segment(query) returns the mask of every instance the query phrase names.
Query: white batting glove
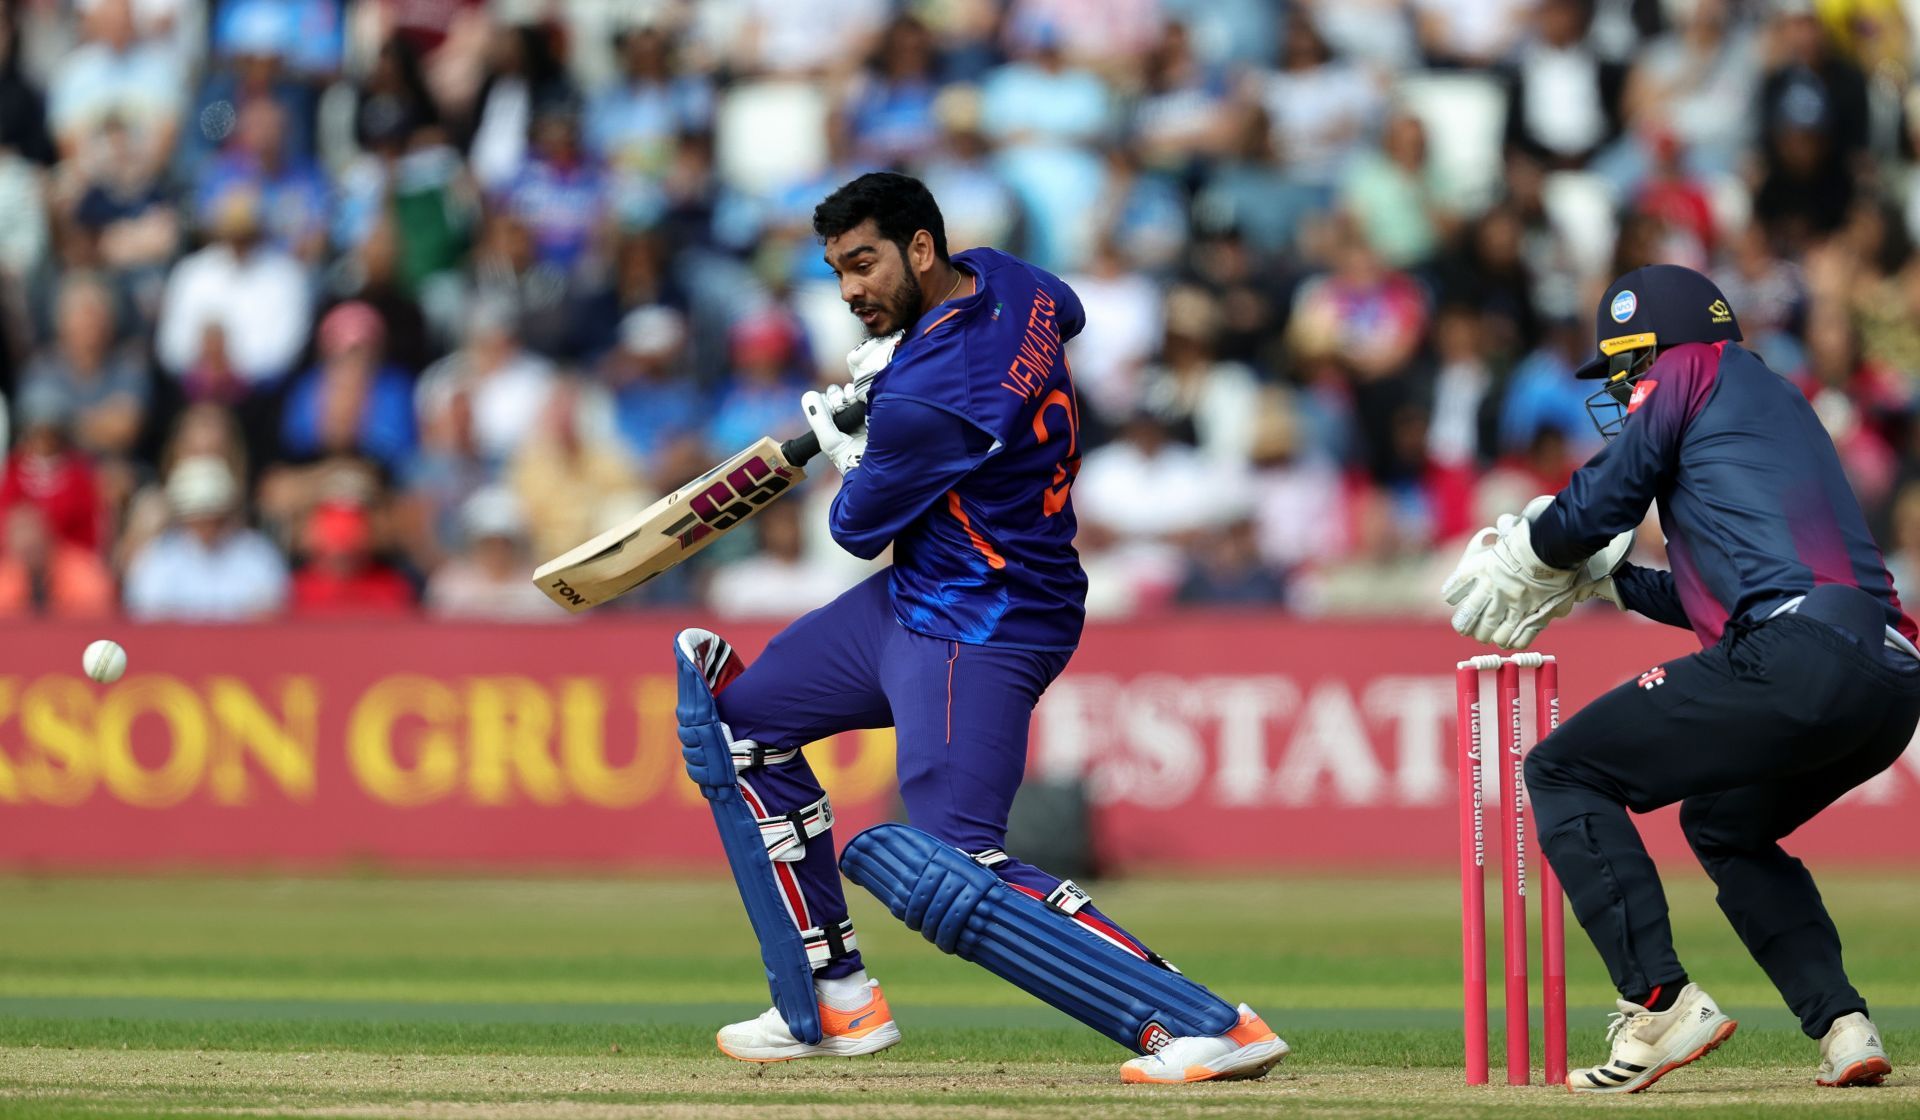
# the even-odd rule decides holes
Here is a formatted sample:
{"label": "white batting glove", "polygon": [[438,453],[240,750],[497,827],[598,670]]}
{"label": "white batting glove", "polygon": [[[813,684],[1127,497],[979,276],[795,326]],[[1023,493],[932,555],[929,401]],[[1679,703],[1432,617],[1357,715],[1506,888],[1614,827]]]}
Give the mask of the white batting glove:
{"label": "white batting glove", "polygon": [[877,338],[870,338],[848,353],[846,358],[849,374],[853,379],[853,384],[864,399],[868,388],[879,372],[889,364],[895,348],[903,335],[904,331]]}
{"label": "white batting glove", "polygon": [[844,476],[858,467],[868,441],[868,430],[864,419],[853,433],[842,432],[832,418],[861,398],[853,384],[829,386],[825,391],[809,391],[802,396],[801,405],[809,426],[818,438],[821,451]]}

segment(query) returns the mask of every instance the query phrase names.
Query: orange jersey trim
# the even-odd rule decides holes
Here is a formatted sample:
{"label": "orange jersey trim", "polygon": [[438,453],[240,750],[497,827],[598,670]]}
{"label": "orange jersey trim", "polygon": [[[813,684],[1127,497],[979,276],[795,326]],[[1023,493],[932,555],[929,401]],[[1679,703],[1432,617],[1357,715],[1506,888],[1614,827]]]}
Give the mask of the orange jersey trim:
{"label": "orange jersey trim", "polygon": [[992,569],[998,570],[1006,568],[1006,561],[988,541],[974,529],[957,492],[951,489],[947,494],[947,502],[949,510],[967,534],[974,548],[983,555]]}

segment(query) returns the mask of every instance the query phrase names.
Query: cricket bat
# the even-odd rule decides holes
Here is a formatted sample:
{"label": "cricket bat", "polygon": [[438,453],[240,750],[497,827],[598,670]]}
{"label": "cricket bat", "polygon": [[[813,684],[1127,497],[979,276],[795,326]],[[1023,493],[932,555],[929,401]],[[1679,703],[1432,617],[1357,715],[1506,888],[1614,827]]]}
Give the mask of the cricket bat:
{"label": "cricket bat", "polygon": [[[575,614],[603,604],[663,573],[709,546],[805,479],[804,464],[820,452],[817,434],[810,432],[783,442],[766,436],[638,514],[535,569],[533,581],[553,601]],[[865,405],[857,402],[834,416],[836,426],[850,432],[857,429],[865,414]]]}

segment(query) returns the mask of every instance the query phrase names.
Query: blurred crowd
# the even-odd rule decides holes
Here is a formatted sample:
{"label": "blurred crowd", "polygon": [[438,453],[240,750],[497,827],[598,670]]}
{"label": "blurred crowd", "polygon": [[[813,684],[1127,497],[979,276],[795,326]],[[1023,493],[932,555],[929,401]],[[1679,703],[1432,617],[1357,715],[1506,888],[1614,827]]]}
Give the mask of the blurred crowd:
{"label": "blurred crowd", "polygon": [[[1599,444],[1570,371],[1593,347],[1592,305],[1612,274],[1661,260],[1708,270],[1728,294],[1752,347],[1808,393],[1828,427],[1906,591],[1920,591],[1920,282],[1915,0],[0,0],[0,373],[7,454],[0,490],[0,614],[205,619],[425,612],[462,617],[555,619],[527,572],[761,436],[799,431],[798,394],[837,378],[859,336],[808,227],[814,202],[861,171],[893,167],[923,177],[944,209],[951,247],[1001,246],[1065,276],[1086,302],[1089,327],[1069,349],[1081,397],[1085,459],[1074,491],[1095,614],[1122,615],[1186,604],[1271,604],[1307,614],[1427,614],[1467,531],[1560,484]],[[699,606],[732,615],[787,616],[820,604],[869,570],[825,537],[826,477],[611,610]],[[1659,534],[1646,532],[1639,559],[1659,563]]]}

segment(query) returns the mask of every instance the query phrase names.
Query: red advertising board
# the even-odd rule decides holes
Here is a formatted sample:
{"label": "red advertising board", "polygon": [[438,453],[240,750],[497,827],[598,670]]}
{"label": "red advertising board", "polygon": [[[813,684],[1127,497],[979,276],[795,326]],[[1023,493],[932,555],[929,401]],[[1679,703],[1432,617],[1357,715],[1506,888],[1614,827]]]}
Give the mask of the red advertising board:
{"label": "red advertising board", "polygon": [[[705,807],[680,771],[669,641],[683,620],[593,620],[581,625],[522,627],[417,623],[121,628],[133,668],[121,683],[101,687],[79,674],[79,652],[98,632],[57,625],[15,627],[0,650],[0,865],[48,868],[192,864],[336,867],[358,862],[431,867],[597,866],[681,870],[721,862]],[[1474,651],[1439,625],[1327,623],[1241,614],[1176,616],[1096,626],[1035,715],[1031,767],[1036,774],[1088,780],[1101,856],[1112,870],[1445,864],[1453,856],[1453,661]],[[1910,758],[1806,829],[1789,845],[1802,854],[1920,860],[1920,757]],[[1600,691],[1692,646],[1689,634],[1628,620],[1590,617],[1556,624],[1543,646],[1561,657],[1563,711],[1571,712]],[[891,733],[849,732],[808,750],[833,796],[843,835],[885,817],[893,802]],[[1656,852],[1684,851],[1667,812],[1647,829]],[[728,627],[729,637],[750,654],[771,635],[768,627]]]}

